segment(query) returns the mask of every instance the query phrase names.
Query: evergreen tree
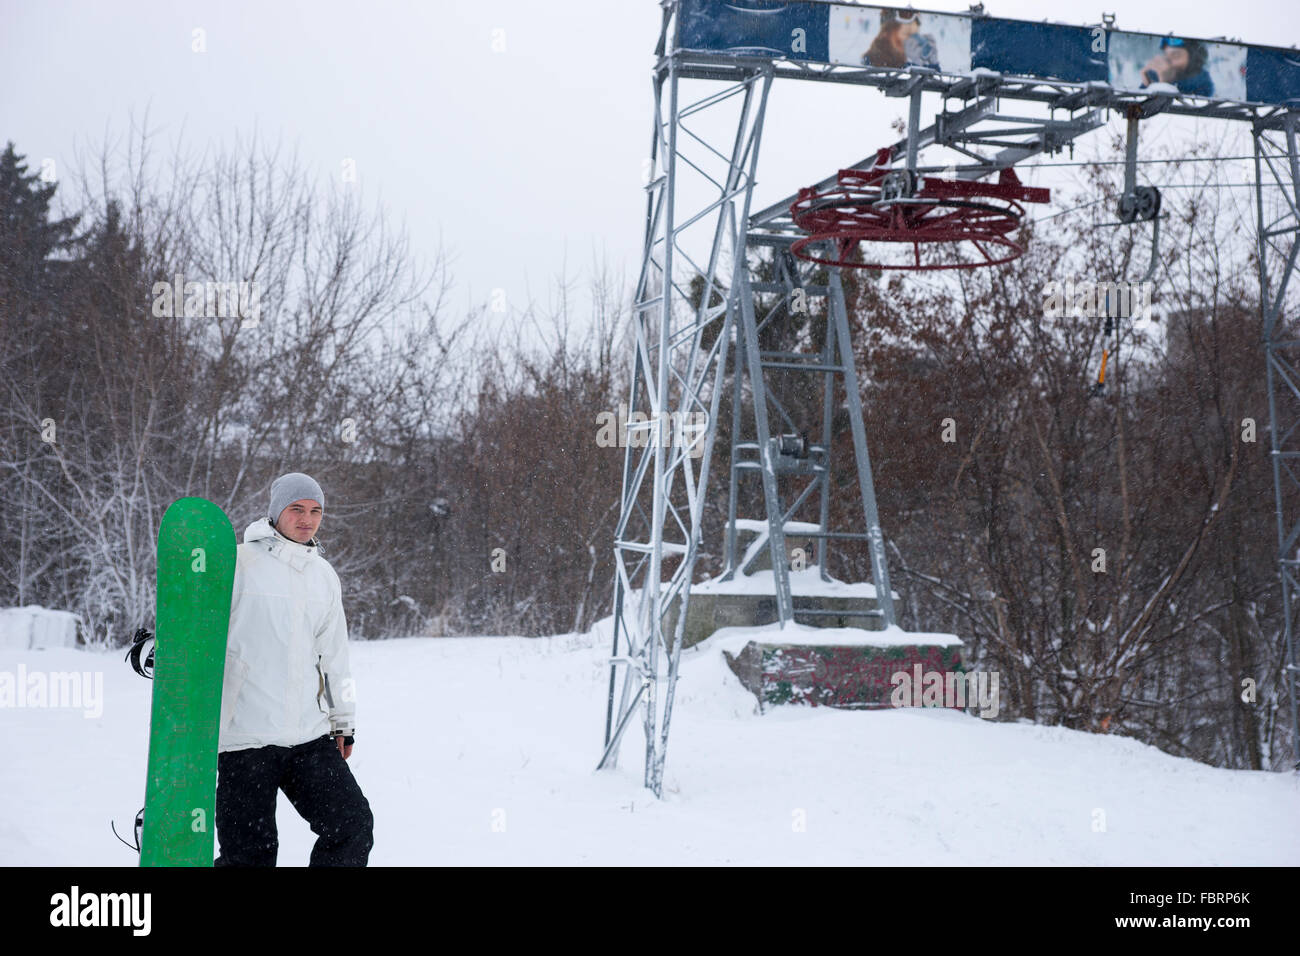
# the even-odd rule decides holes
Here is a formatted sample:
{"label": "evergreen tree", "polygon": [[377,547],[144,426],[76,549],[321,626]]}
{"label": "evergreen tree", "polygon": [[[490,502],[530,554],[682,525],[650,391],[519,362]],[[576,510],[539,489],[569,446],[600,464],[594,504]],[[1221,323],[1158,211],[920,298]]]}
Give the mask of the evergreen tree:
{"label": "evergreen tree", "polygon": [[41,183],[38,173],[29,173],[23,156],[16,153],[13,143],[9,142],[0,157],[0,295],[14,311],[26,311],[32,304],[52,302],[58,298],[60,262],[53,257],[70,248],[75,241],[74,232],[80,217],[51,219],[50,205],[57,188],[56,183]]}

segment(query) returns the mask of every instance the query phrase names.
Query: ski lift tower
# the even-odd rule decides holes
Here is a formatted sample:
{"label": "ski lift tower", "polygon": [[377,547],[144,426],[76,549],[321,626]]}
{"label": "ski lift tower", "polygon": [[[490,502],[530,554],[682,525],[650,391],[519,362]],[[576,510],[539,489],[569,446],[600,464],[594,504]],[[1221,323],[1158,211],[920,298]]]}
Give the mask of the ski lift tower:
{"label": "ski lift tower", "polygon": [[[980,4],[963,14],[805,0],[663,0],[653,77],[653,119],[647,168],[643,252],[632,317],[635,346],[620,516],[615,533],[614,625],[604,747],[597,769],[614,766],[625,731],[639,718],[644,732],[645,786],[661,797],[665,753],[720,407],[730,355],[738,401],[742,374],[750,387],[756,434],[732,437],[733,458],[760,478],[780,625],[794,619],[783,534],[797,508],[818,500],[820,545],[837,536],[863,538],[868,544],[880,619],[893,623],[885,548],[876,506],[841,279],[844,269],[907,270],[997,267],[1024,252],[1016,234],[1026,202],[1045,202],[1046,192],[1021,185],[1012,167],[1025,158],[1059,151],[1116,112],[1128,121],[1125,186],[1117,211],[1121,224],[1152,223],[1152,270],[1158,250],[1159,190],[1136,181],[1140,121],[1164,113],[1249,123],[1254,137],[1260,272],[1286,648],[1286,679],[1294,738],[1299,741],[1294,615],[1300,590],[1300,340],[1285,304],[1300,245],[1300,165],[1297,161],[1300,59],[1295,50],[1118,31],[1112,18],[1081,27],[989,17]],[[762,209],[751,208],[770,94],[775,81],[859,86],[908,103],[907,135]],[[826,433],[819,444],[789,433],[769,384],[777,370],[820,376],[828,401],[836,378],[847,392],[863,525],[847,531],[827,528]],[[822,296],[828,325],[821,352],[768,354],[759,345],[763,326],[788,319],[793,302]],[[735,566],[736,512],[732,504],[726,533],[728,570]],[[779,294],[778,307],[758,316],[754,293]],[[749,251],[770,256],[764,279],[754,275]],[[1144,70],[1156,53],[1172,66],[1168,76]],[[922,150],[949,150],[940,161],[921,164]],[[810,479],[800,494],[781,492],[799,477]]]}

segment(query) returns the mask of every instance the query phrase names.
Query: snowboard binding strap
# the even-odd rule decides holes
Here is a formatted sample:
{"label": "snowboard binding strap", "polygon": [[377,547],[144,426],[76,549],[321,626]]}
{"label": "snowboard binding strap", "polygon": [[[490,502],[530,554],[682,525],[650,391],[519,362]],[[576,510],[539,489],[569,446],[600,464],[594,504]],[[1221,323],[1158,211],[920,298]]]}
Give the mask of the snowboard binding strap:
{"label": "snowboard binding strap", "polygon": [[[149,679],[153,678],[155,639],[154,634],[142,626],[135,633],[130,647],[125,658],[131,665],[133,670],[141,676]],[[142,658],[146,645],[149,645],[147,657]]]}
{"label": "snowboard binding strap", "polygon": [[110,821],[110,825],[114,834],[125,846],[136,851],[137,853],[141,853],[141,837],[143,825],[144,813],[144,808],[141,808],[136,815],[134,823],[134,845],[126,841],[117,833],[114,822]]}

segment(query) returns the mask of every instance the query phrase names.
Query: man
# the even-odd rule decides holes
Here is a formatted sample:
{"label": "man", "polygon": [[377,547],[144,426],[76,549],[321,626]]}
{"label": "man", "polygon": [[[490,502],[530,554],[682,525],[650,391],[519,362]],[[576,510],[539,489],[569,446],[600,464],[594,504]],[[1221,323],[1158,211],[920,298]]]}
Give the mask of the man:
{"label": "man", "polygon": [[1214,95],[1214,84],[1207,71],[1208,49],[1202,41],[1167,37],[1161,40],[1159,52],[1151,58],[1143,68],[1143,88],[1158,82],[1174,84],[1181,93],[1210,97]]}
{"label": "man", "polygon": [[272,483],[268,516],[249,525],[237,553],[222,699],[215,820],[220,852],[216,866],[275,866],[278,846],[275,815],[278,790],[283,790],[296,811],[307,820],[317,837],[310,859],[311,866],[365,866],[373,844],[371,808],[347,765],[354,743],[354,694],[349,668],[346,625],[338,576],[321,554],[315,536],[323,517],[324,496],[318,484],[306,474],[289,473]]}
{"label": "man", "polygon": [[880,13],[880,30],[867,51],[861,58],[863,65],[892,68],[901,68],[908,65],[939,69],[936,40],[932,35],[919,33],[921,22],[915,11],[891,8],[883,8]]}

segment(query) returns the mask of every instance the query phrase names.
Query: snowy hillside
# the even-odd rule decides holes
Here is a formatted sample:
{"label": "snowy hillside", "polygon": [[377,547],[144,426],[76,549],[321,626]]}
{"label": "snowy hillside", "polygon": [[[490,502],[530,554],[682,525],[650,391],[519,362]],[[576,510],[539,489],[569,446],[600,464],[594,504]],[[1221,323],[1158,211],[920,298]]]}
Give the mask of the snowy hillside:
{"label": "snowy hillside", "polygon": [[[595,773],[603,732],[608,622],[594,634],[551,638],[412,639],[352,645],[360,724],[352,766],[376,814],[374,865],[489,864],[893,864],[1297,865],[1300,861],[1300,783],[1294,775],[1217,770],[1129,740],[1024,724],[1000,724],[941,709],[862,712],[780,707],[764,716],[722,661],[718,637],[685,654],[666,767],[666,799],[659,803],[641,785],[640,727],[628,731],[618,771]],[[151,684],[131,673],[120,654],[0,649],[0,672],[102,671],[102,715],[89,717],[71,708],[0,707],[5,756],[0,763],[0,864],[135,865],[137,856],[113,839],[109,819],[126,833],[143,797]],[[314,837],[280,796],[280,865],[305,865]],[[1093,828],[1104,812],[1104,833]]]}

